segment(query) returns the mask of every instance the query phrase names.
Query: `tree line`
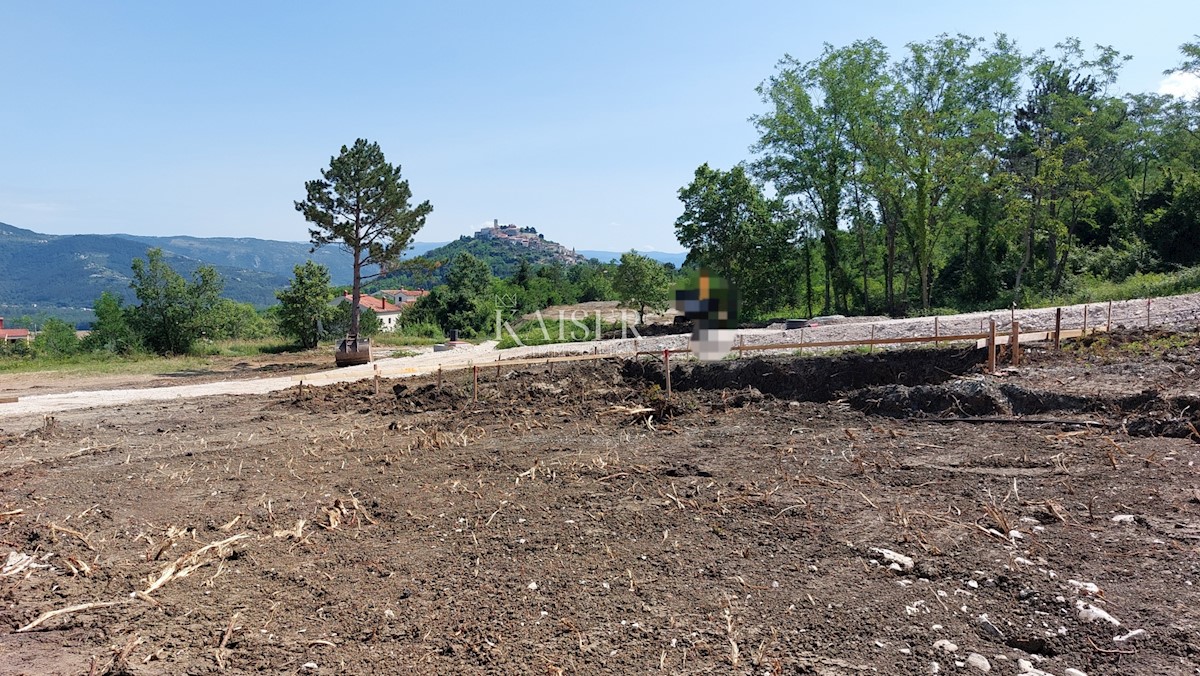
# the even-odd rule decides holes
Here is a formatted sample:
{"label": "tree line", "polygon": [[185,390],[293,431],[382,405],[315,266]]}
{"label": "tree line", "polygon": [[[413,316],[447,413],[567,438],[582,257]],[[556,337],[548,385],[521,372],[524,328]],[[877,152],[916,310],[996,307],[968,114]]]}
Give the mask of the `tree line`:
{"label": "tree line", "polygon": [[[750,316],[789,307],[801,314],[930,312],[940,307],[964,310],[1032,303],[1140,274],[1169,271],[1200,264],[1200,133],[1200,101],[1149,93],[1118,95],[1112,91],[1127,57],[1110,47],[1083,48],[1078,39],[1067,39],[1052,50],[1024,53],[1002,34],[989,41],[977,37],[942,35],[892,53],[878,40],[861,40],[840,48],[828,44],[817,58],[803,62],[787,55],[758,89],[766,109],[751,120],[759,136],[746,161],[726,171],[703,164],[679,194],[684,210],[675,225],[677,239],[689,252],[689,263],[706,266],[734,282]],[[1183,61],[1166,72],[1200,74],[1200,40],[1182,46]]]}

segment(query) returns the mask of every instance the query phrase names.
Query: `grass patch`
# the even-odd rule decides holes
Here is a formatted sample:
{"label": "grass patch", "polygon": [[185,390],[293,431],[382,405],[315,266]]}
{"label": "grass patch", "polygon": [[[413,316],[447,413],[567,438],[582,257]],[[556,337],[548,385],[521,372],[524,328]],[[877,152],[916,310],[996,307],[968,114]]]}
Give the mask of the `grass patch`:
{"label": "grass patch", "polygon": [[1079,289],[1070,293],[1057,296],[1033,298],[1028,307],[1052,307],[1077,304],[1172,296],[1200,291],[1200,265],[1166,273],[1139,273],[1119,282],[1090,278],[1085,279]]}
{"label": "grass patch", "polygon": [[[496,348],[503,349],[517,347],[592,341],[596,339],[596,325],[594,320],[590,322],[563,320],[545,320],[544,324],[534,320],[527,320],[513,327],[516,337],[506,329]],[[601,333],[616,329],[620,329],[622,325],[620,321],[601,322],[600,328]]]}

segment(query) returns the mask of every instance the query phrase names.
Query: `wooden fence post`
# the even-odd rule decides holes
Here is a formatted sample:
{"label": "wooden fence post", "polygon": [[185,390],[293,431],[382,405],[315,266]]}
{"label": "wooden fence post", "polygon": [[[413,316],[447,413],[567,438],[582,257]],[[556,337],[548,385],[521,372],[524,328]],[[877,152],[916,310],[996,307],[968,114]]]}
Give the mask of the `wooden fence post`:
{"label": "wooden fence post", "polygon": [[996,338],[996,323],[994,319],[989,319],[988,340],[988,363],[987,367],[988,373],[996,373],[996,354],[998,348]]}
{"label": "wooden fence post", "polygon": [[670,350],[664,348],[663,355],[665,374],[666,396],[669,399],[672,393],[670,362]]}
{"label": "wooden fence post", "polygon": [[1015,320],[1012,324],[1011,342],[1012,350],[1011,359],[1014,366],[1019,365],[1021,356],[1019,339],[1020,337],[1020,322]]}
{"label": "wooden fence post", "polygon": [[1056,308],[1056,312],[1054,336],[1054,348],[1057,352],[1061,347],[1060,342],[1060,337],[1062,313],[1062,308]]}

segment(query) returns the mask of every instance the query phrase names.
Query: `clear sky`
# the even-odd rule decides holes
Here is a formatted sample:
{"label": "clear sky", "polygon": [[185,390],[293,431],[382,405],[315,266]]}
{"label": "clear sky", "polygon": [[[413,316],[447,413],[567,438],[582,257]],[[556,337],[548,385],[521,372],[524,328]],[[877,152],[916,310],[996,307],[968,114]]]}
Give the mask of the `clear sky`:
{"label": "clear sky", "polygon": [[435,208],[418,240],[445,242],[495,219],[539,228],[548,238],[583,249],[679,251],[672,224],[682,210],[676,194],[702,162],[724,169],[747,158],[756,133],[747,118],[765,110],[754,89],[783,55],[814,59],[826,42],[841,46],[859,38],[877,37],[896,54],[907,42],[928,40],[940,33],[1009,34],[1027,52],[1075,35],[1086,45],[1107,44],[1135,57],[1124,69],[1121,91],[1157,91],[1180,58],[1178,47],[1200,31],[1200,1],[926,0],[919,2],[688,1],[402,2],[137,2],[0,0],[0,221],[46,233],[125,233],[307,240],[307,226],[292,204],[341,146],[362,137],[379,142],[390,162],[401,164],[417,200],[429,199]]}

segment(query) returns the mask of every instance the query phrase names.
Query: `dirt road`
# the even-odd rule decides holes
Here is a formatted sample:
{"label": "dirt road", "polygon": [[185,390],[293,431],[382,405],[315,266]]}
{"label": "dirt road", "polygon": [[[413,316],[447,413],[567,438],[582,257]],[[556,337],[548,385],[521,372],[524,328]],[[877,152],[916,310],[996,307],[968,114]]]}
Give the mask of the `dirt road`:
{"label": "dirt road", "polygon": [[[175,386],[108,389],[82,386],[78,390],[21,396],[17,403],[0,404],[0,419],[51,414],[74,409],[211,396],[220,394],[243,395],[265,394],[297,386],[299,381],[322,385],[374,377],[376,373],[388,378],[407,377],[474,364],[488,364],[498,359],[518,359],[543,355],[597,352],[601,354],[629,354],[639,350],[681,349],[688,346],[687,334],[620,340],[608,340],[495,350],[495,340],[442,352],[425,351],[417,356],[381,359],[370,365],[321,371],[304,375],[225,380]],[[1062,328],[1077,328],[1084,324],[1085,314],[1090,326],[1138,327],[1151,326],[1173,328],[1200,324],[1200,293],[1145,301],[1139,300],[1063,307]],[[739,331],[742,343],[749,346],[806,341],[835,341],[934,335],[934,318],[839,323],[788,331],[749,329]],[[990,318],[996,320],[1000,330],[1007,330],[1013,317],[1027,330],[1054,328],[1055,308],[1007,312],[974,313],[937,317],[937,328],[941,335],[980,332]],[[4,385],[6,376],[0,376],[0,385]]]}

